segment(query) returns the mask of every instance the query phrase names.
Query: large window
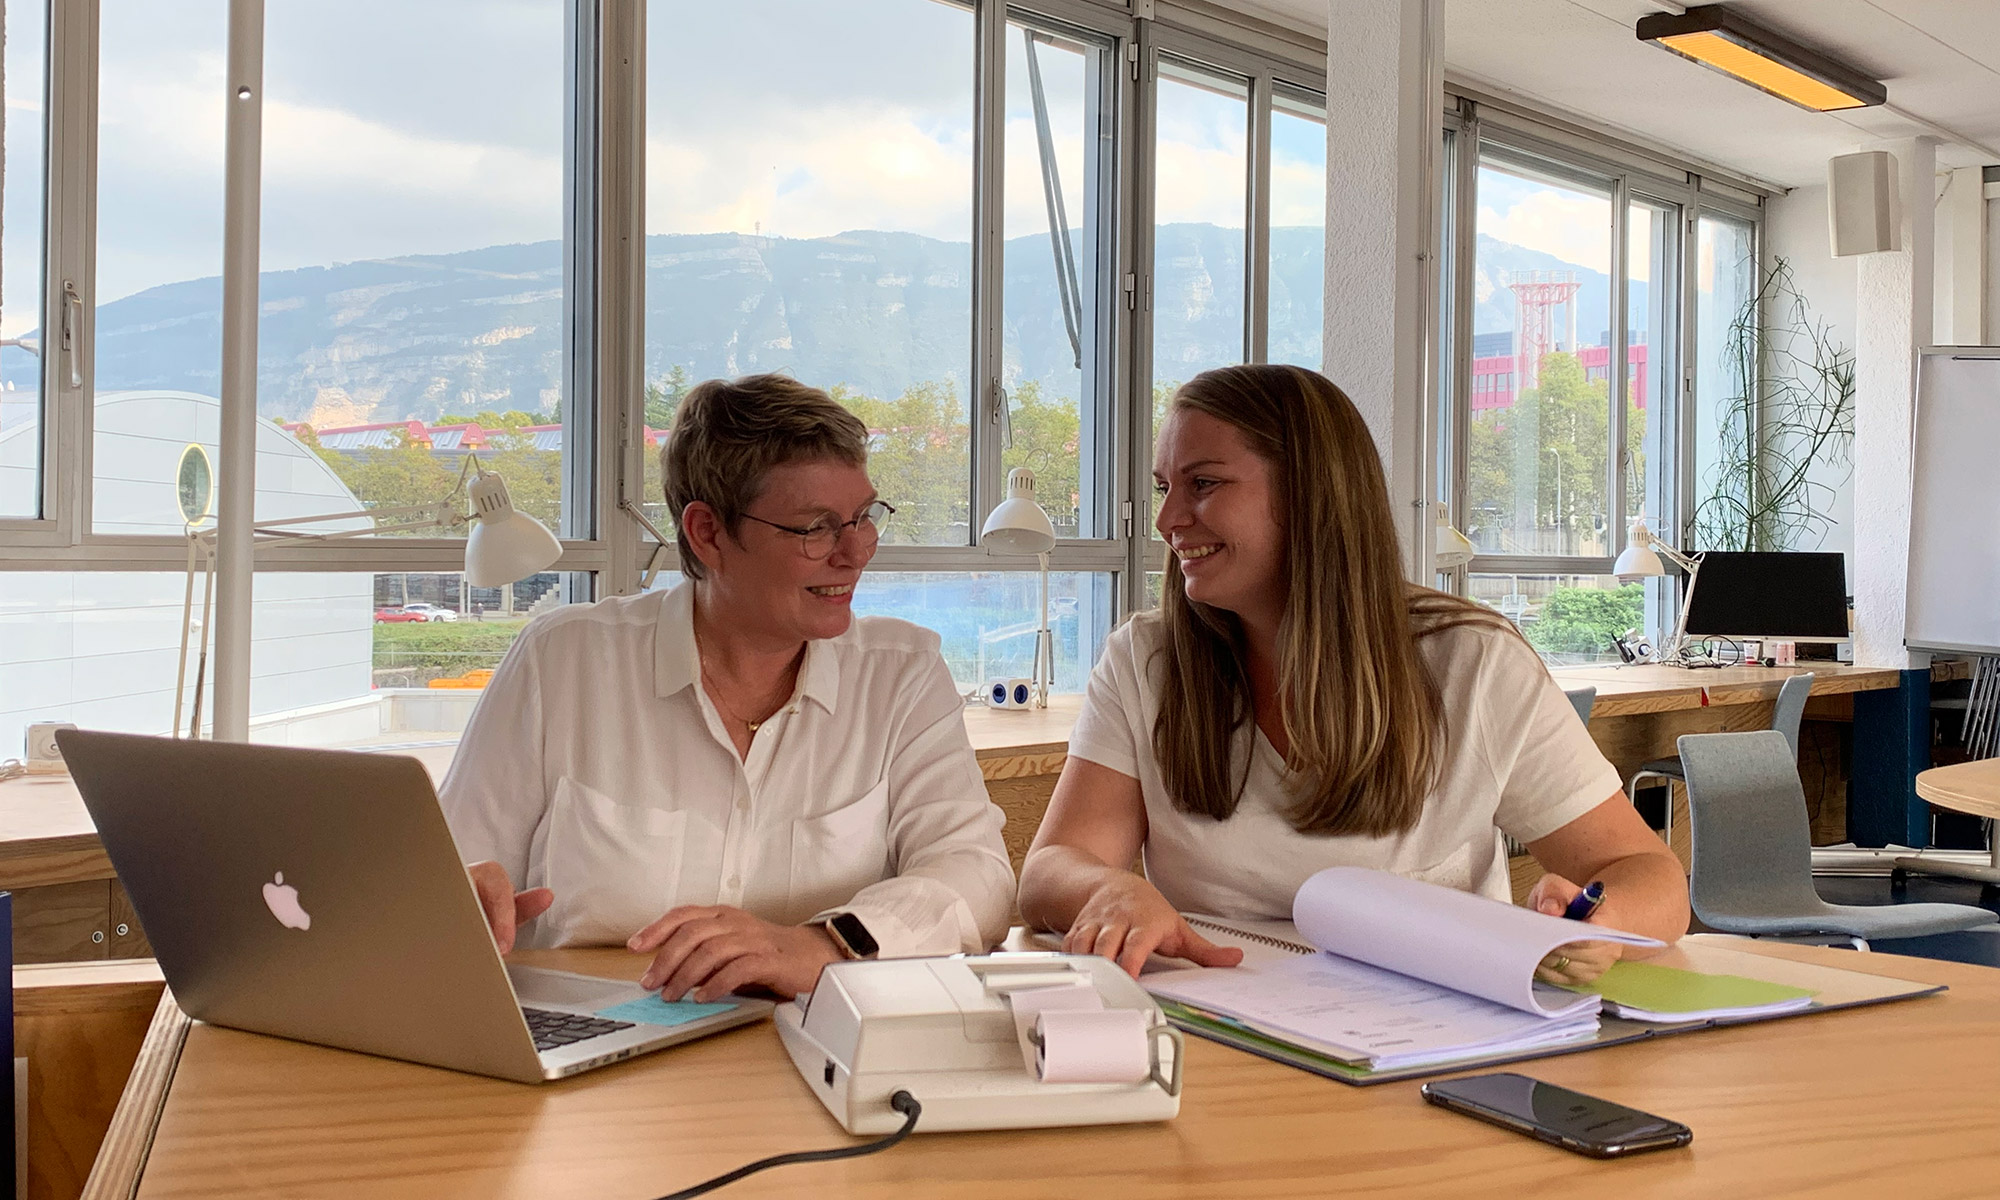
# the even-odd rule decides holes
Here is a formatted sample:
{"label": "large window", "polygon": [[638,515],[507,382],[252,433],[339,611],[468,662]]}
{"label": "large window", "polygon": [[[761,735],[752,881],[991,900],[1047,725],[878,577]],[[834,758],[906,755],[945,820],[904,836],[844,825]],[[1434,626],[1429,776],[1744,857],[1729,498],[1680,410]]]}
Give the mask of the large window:
{"label": "large window", "polygon": [[1731,217],[1704,213],[1698,221],[1694,270],[1693,457],[1694,506],[1690,524],[1694,549],[1747,549],[1748,515],[1756,500],[1752,493],[1756,314],[1745,310],[1758,290],[1754,224]]}
{"label": "large window", "polygon": [[[1711,461],[1748,405],[1729,363],[1755,353],[1729,337],[1730,325],[1754,282],[1754,219],[1705,211],[1698,181],[1651,173],[1484,123],[1467,104],[1447,136],[1452,167],[1446,203],[1444,364],[1446,429],[1440,449],[1441,493],[1477,553],[1461,584],[1466,593],[1508,615],[1552,663],[1615,660],[1614,637],[1634,628],[1661,637],[1679,599],[1672,579],[1625,584],[1608,573],[1639,516],[1670,543],[1683,544],[1696,499],[1690,480],[1719,475]],[[1690,321],[1695,332],[1697,408],[1691,420],[1683,405],[1682,364]],[[1698,211],[1699,253],[1690,264],[1686,221]],[[1699,273],[1697,287],[1683,286],[1691,268]]]}
{"label": "large window", "polygon": [[[200,647],[249,632],[250,662],[228,668],[248,689],[253,735],[316,743],[452,737],[472,696],[527,620],[555,604],[634,591],[655,548],[621,501],[665,527],[656,459],[682,395],[701,379],[777,370],[832,391],[868,425],[874,480],[897,511],[856,608],[932,626],[961,685],[1028,673],[1041,599],[1036,561],[989,556],[977,537],[1012,468],[1031,468],[1059,534],[1049,587],[1057,690],[1080,689],[1108,630],[1151,597],[1144,583],[1160,552],[1146,518],[1153,411],[1168,387],[1205,368],[1258,358],[1318,364],[1324,268],[1324,53],[1252,30],[1200,33],[1105,2],[1006,7],[941,0],[654,0],[639,9],[553,0],[272,6],[263,25],[261,94],[240,97],[226,75],[231,8],[214,0],[105,0],[90,11],[6,4],[0,294],[0,747],[28,720],[69,719],[155,733],[195,723],[191,699],[223,658]],[[259,542],[248,612],[203,611],[218,498],[184,512],[192,472],[224,488],[222,356],[229,123],[245,98],[260,115],[253,513],[260,525],[335,538]],[[424,523],[428,505],[468,506],[456,489],[474,457],[565,541],[555,568],[507,589],[470,588],[456,531]]]}
{"label": "large window", "polygon": [[1267,361],[1297,364],[1318,371],[1323,364],[1327,140],[1326,113],[1322,99],[1282,87],[1273,96],[1270,124],[1270,238],[1266,311]]}
{"label": "large window", "polygon": [[[750,0],[729,4],[655,0],[647,8],[648,47],[645,246],[647,424],[664,427],[687,381],[776,370],[835,392],[871,429],[871,473],[898,515],[883,533],[887,544],[968,546],[972,537],[971,406],[974,23],[971,11],[929,0]],[[737,55],[753,45],[760,68],[744,72]]]}
{"label": "large window", "polygon": [[1010,21],[1008,32],[1004,228],[1004,286],[1001,382],[1008,395],[1003,422],[1002,467],[1027,467],[1036,473],[1039,499],[1062,538],[1105,538],[1109,533],[1113,338],[1111,302],[1115,163],[1109,141],[1096,136],[1115,113],[1113,52],[1109,42]]}

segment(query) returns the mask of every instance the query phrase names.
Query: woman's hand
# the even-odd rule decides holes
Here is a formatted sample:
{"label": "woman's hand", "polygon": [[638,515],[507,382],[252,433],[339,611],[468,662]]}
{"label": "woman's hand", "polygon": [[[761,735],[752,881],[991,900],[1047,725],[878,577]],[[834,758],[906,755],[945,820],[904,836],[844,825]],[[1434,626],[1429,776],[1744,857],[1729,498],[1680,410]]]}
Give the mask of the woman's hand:
{"label": "woman's hand", "polygon": [[[1621,957],[1621,948],[1613,942],[1580,941],[1560,946],[1541,961],[1535,973],[1536,978],[1552,984],[1577,985],[1588,983],[1596,979]],[[1571,900],[1583,891],[1582,887],[1558,875],[1545,874],[1533,885],[1525,906],[1547,915],[1561,917]]]}
{"label": "woman's hand", "polygon": [[515,892],[505,869],[497,862],[483,861],[468,865],[466,869],[471,878],[500,954],[506,954],[513,949],[518,927],[546,911],[553,904],[553,892],[545,887]]}
{"label": "woman's hand", "polygon": [[828,933],[820,925],[788,926],[769,923],[738,908],[723,906],[682,906],[670,911],[627,941],[631,951],[655,955],[640,982],[642,987],[660,990],[663,999],[676,1002],[693,989],[696,1002],[710,1002],[745,986],[760,985],[788,998],[813,989],[823,966],[845,958]]}
{"label": "woman's hand", "polygon": [[1185,959],[1205,967],[1233,967],[1243,961],[1241,949],[1218,947],[1196,933],[1150,882],[1135,874],[1125,871],[1101,884],[1087,899],[1063,940],[1064,952],[1101,955],[1114,960],[1135,979],[1150,953]]}

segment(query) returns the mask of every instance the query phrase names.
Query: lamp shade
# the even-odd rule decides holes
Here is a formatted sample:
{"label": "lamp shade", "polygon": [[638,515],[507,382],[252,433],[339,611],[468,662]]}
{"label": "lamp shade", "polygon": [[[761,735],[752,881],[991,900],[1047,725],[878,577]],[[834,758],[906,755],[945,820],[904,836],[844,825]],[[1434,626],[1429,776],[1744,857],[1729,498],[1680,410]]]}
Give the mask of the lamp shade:
{"label": "lamp shade", "polygon": [[1006,484],[1006,497],[990,514],[983,526],[980,541],[990,552],[1006,555],[1037,555],[1054,549],[1056,538],[1051,520],[1035,499],[1035,476],[1028,468],[1015,468],[1009,472]]}
{"label": "lamp shade", "polygon": [[561,544],[543,523],[513,507],[503,479],[496,473],[485,472],[471,483],[468,492],[474,508],[473,523],[467,538],[465,579],[476,587],[502,587],[551,567],[561,555]]}
{"label": "lamp shade", "polygon": [[1440,509],[1436,534],[1436,568],[1443,570],[1468,565],[1475,555],[1475,548],[1466,536],[1449,523],[1447,514]]}
{"label": "lamp shade", "polygon": [[1643,517],[1633,522],[1628,533],[1628,545],[1616,560],[1613,573],[1622,580],[1629,581],[1645,577],[1667,575],[1666,568],[1660,556],[1652,547],[1653,537]]}

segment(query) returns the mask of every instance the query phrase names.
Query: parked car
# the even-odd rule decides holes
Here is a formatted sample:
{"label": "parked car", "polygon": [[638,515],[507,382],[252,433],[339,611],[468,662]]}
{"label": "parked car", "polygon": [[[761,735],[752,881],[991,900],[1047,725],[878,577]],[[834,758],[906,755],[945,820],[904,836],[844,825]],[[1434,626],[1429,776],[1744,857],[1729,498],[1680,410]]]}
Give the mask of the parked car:
{"label": "parked car", "polygon": [[402,612],[418,614],[418,619],[426,621],[455,621],[460,617],[457,611],[423,602],[414,602],[404,606]]}
{"label": "parked car", "polygon": [[385,607],[376,610],[374,616],[375,622],[392,623],[422,622],[427,619],[422,613],[409,611],[403,608]]}

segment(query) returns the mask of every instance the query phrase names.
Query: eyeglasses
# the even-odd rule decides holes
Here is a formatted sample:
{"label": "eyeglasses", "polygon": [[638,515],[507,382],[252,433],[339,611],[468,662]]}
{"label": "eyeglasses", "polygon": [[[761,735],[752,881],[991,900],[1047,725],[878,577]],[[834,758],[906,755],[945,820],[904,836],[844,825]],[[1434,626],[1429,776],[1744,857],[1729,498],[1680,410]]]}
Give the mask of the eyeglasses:
{"label": "eyeglasses", "polygon": [[879,543],[881,526],[897,511],[894,507],[877,499],[858,516],[849,521],[837,521],[829,514],[804,527],[781,524],[745,513],[741,516],[800,538],[803,556],[814,561],[824,560],[831,554],[845,531],[853,528],[863,550],[871,550]]}

